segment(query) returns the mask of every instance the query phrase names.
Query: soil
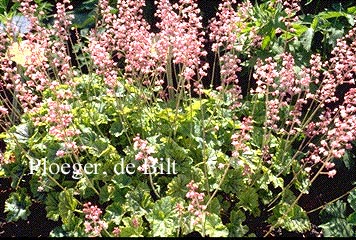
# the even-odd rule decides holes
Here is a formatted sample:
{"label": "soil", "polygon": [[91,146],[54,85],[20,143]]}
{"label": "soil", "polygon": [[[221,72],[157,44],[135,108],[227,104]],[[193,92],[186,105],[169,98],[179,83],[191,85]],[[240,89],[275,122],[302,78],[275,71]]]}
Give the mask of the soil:
{"label": "soil", "polygon": [[58,226],[59,224],[46,218],[46,211],[44,205],[37,203],[33,203],[30,209],[31,213],[27,220],[20,220],[16,222],[6,222],[6,213],[4,213],[4,208],[5,202],[11,192],[10,184],[10,180],[6,179],[0,178],[0,226],[0,237],[48,237],[51,230]]}

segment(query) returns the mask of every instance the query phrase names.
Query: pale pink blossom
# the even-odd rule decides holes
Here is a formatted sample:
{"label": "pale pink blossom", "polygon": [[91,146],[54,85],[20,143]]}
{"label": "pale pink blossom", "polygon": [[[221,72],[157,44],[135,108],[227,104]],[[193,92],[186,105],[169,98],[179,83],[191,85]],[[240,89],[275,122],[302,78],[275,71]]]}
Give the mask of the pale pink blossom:
{"label": "pale pink blossom", "polygon": [[203,204],[205,195],[204,193],[200,193],[196,190],[198,190],[198,185],[193,181],[195,180],[191,180],[187,185],[188,191],[186,195],[186,198],[191,199],[190,203],[188,207],[188,211],[193,214],[195,218],[193,222],[194,225],[199,223],[202,219],[203,213],[206,209],[206,206]]}
{"label": "pale pink blossom", "polygon": [[7,115],[8,113],[8,109],[6,107],[0,106],[0,115]]}
{"label": "pale pink blossom", "polygon": [[327,174],[329,178],[333,178],[336,174],[338,172],[334,169],[332,170],[330,170]]}
{"label": "pale pink blossom", "polygon": [[65,155],[65,151],[61,150],[59,150],[56,152],[56,156],[59,157],[63,157]]}
{"label": "pale pink blossom", "polygon": [[102,213],[101,209],[95,205],[94,205],[90,202],[83,204],[83,212],[85,215],[85,223],[84,221],[85,232],[89,234],[89,236],[94,237],[102,236],[101,235],[102,230],[107,229],[108,225],[105,221],[100,218]]}

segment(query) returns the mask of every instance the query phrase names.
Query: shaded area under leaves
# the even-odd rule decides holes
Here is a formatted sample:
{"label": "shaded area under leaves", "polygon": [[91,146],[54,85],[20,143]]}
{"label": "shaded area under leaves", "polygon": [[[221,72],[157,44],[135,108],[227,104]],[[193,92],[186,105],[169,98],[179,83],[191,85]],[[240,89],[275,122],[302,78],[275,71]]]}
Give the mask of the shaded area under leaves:
{"label": "shaded area under leaves", "polygon": [[5,203],[11,192],[10,183],[10,179],[0,179],[0,184],[1,188],[0,193],[0,237],[47,237],[51,231],[56,227],[60,225],[59,222],[55,222],[50,220],[46,218],[46,214],[45,205],[37,203],[33,203],[30,208],[31,213],[27,220],[20,220],[16,222],[6,222],[6,213],[4,213]]}

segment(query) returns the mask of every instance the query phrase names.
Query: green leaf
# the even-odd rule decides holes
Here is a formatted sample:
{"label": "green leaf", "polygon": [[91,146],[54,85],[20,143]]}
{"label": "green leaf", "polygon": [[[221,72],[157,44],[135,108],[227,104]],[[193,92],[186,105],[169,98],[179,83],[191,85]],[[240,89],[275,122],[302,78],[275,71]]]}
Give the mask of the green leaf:
{"label": "green leaf", "polygon": [[[321,225],[319,225],[323,230],[323,235],[326,237],[349,237],[353,236],[354,232],[351,224],[347,222],[345,215],[346,209],[346,203],[339,200],[338,201],[325,207],[320,213],[321,218],[325,223]],[[350,217],[350,221],[352,222],[353,217],[354,216]]]}
{"label": "green leaf", "polygon": [[168,187],[167,194],[173,197],[179,197],[184,198],[187,192],[187,190],[186,186],[190,181],[190,179],[186,176],[182,174],[180,174],[174,178],[173,179],[168,185]]}
{"label": "green leaf", "polygon": [[352,6],[352,7],[347,8],[347,13],[351,14],[356,15],[356,6]]}
{"label": "green leaf", "polygon": [[335,46],[337,39],[341,38],[344,34],[344,31],[339,29],[331,28],[331,29],[327,34],[326,39],[327,37],[327,43],[331,45],[331,46]]}
{"label": "green leaf", "polygon": [[105,138],[100,137],[100,138],[95,141],[88,150],[89,153],[96,157],[100,157],[104,152],[107,152],[104,150],[107,150],[109,146],[108,140]]}
{"label": "green leaf", "polygon": [[246,219],[245,214],[240,210],[236,210],[238,211],[232,211],[230,215],[230,222],[227,226],[229,230],[229,237],[242,237],[248,232],[249,228],[245,225],[243,225],[243,223]]}
{"label": "green leaf", "polygon": [[79,191],[81,196],[85,198],[89,198],[95,195],[95,191],[93,189],[89,184],[87,179],[85,178],[80,178],[76,184],[76,186]]}
{"label": "green leaf", "polygon": [[229,170],[225,179],[226,179],[224,183],[221,187],[224,192],[229,193],[240,194],[241,190],[241,188],[244,188],[245,184],[243,180],[245,180],[243,178],[241,169],[232,169],[234,170]]}
{"label": "green leaf", "polygon": [[171,138],[161,138],[160,141],[165,144],[164,145],[163,151],[167,158],[173,159],[177,161],[178,162],[176,163],[185,161],[189,151],[181,146]]}
{"label": "green leaf", "polygon": [[282,192],[282,201],[286,203],[291,204],[296,200],[296,196],[294,194],[291,190],[287,188],[288,189],[284,189],[286,190]]}
{"label": "green leaf", "polygon": [[271,40],[270,36],[266,35],[268,36],[265,36],[262,42],[261,47],[264,51],[265,50],[269,44]]}
{"label": "green leaf", "polygon": [[146,184],[142,183],[137,187],[137,188],[127,193],[126,196],[127,201],[128,205],[128,210],[133,212],[135,216],[136,215],[145,215],[149,212],[153,205],[152,199],[150,194],[150,190]]}
{"label": "green leaf", "polygon": [[356,212],[354,212],[348,216],[347,221],[349,223],[353,225],[356,225]]}
{"label": "green leaf", "polygon": [[102,137],[98,136],[98,134],[90,128],[83,126],[85,125],[80,125],[79,127],[82,133],[80,139],[82,144],[86,146],[88,146],[88,152],[94,156],[97,157],[103,156],[101,155],[108,153],[113,150],[114,146],[113,148],[109,143],[111,142],[105,137]]}
{"label": "green leaf", "polygon": [[75,210],[78,204],[78,201],[75,199],[74,194],[74,189],[70,189],[62,191],[59,195],[59,204],[58,202],[59,213],[62,219],[62,221],[64,224],[65,225],[70,223],[71,219],[70,219],[74,210]]}
{"label": "green leaf", "polygon": [[5,208],[4,212],[7,213],[6,220],[8,222],[14,222],[19,220],[20,219],[26,220],[29,215],[30,215],[30,211],[29,209],[32,203],[30,198],[26,193],[26,189],[22,188],[15,192],[11,193],[9,197],[5,202]]}
{"label": "green leaf", "polygon": [[99,201],[101,205],[102,204],[109,201],[111,199],[113,190],[115,189],[112,185],[108,184],[100,188],[100,192],[99,197],[100,197]]}
{"label": "green leaf", "polygon": [[345,218],[346,205],[347,204],[339,200],[338,201],[332,204],[328,205],[320,212],[320,216],[323,220],[327,221],[332,219],[335,218]]}
{"label": "green leaf", "polygon": [[348,22],[350,25],[350,26],[354,26],[355,23],[354,16],[350,14],[351,15],[346,15],[345,17],[347,18]]}
{"label": "green leaf", "polygon": [[293,29],[295,29],[295,34],[298,36],[300,36],[308,30],[308,27],[304,26],[306,25],[298,24],[293,24],[292,27],[293,25]]}
{"label": "green leaf", "polygon": [[255,189],[253,188],[247,188],[241,192],[239,198],[240,199],[239,203],[243,209],[244,208],[246,210],[251,212],[254,216],[258,216],[260,213],[259,205],[258,200],[258,195]]}
{"label": "green leaf", "polygon": [[84,220],[80,217],[75,216],[73,212],[72,211],[69,217],[69,222],[66,224],[62,224],[64,225],[55,228],[50,232],[49,236],[52,237],[86,237],[89,235],[84,232],[83,223]]}
{"label": "green leaf", "polygon": [[356,211],[356,189],[355,189],[351,191],[347,199],[348,202],[353,210]]}
{"label": "green leaf", "polygon": [[9,137],[7,132],[1,132],[0,135],[0,139],[5,139]]}
{"label": "green leaf", "polygon": [[345,151],[345,154],[343,155],[342,160],[346,167],[347,168],[350,170],[354,163],[353,162],[354,160],[350,155],[348,151]]}
{"label": "green leaf", "polygon": [[324,238],[325,237],[352,237],[354,234],[354,232],[351,225],[344,219],[338,218],[334,218],[324,224],[318,226],[321,228],[322,228]]}
{"label": "green leaf", "polygon": [[221,207],[220,202],[218,198],[213,198],[213,199],[210,203],[207,209],[207,211],[215,213],[220,213],[221,209]]}
{"label": "green leaf", "polygon": [[0,164],[0,178],[4,177],[5,175],[5,171],[1,166]]}
{"label": "green leaf", "polygon": [[317,28],[319,21],[319,17],[315,17],[312,22],[310,26],[310,28],[311,28],[315,31]]}
{"label": "green leaf", "polygon": [[152,211],[147,215],[147,219],[150,224],[151,228],[151,232],[152,236],[157,237],[168,237],[175,236],[177,232],[179,228],[178,218],[179,220],[178,214],[176,210],[176,207],[179,202],[177,198],[173,198],[169,196],[167,196],[155,202]]}
{"label": "green leaf", "polygon": [[119,225],[121,222],[122,218],[125,213],[123,207],[121,206],[123,206],[121,202],[115,202],[113,203],[107,207],[105,213],[104,218],[107,222],[111,221],[115,223],[115,225]]}
{"label": "green leaf", "polygon": [[[130,217],[126,217],[121,221],[124,223],[125,227],[120,227],[121,233],[120,232],[120,237],[142,237],[142,233],[144,229],[142,226],[142,218],[140,217],[135,216],[131,218]],[[134,222],[135,220],[136,224],[135,226]]]}
{"label": "green leaf", "polygon": [[46,200],[45,202],[46,206],[45,208],[47,213],[46,217],[54,221],[58,221],[60,215],[59,214],[59,205],[58,207],[59,199],[59,194],[55,192],[52,192],[47,195]]}
{"label": "green leaf", "polygon": [[109,128],[109,133],[116,137],[117,137],[121,136],[124,132],[124,128],[121,122],[122,121],[117,121],[112,124],[111,125],[110,130]]}
{"label": "green leaf", "polygon": [[15,132],[13,133],[15,138],[16,138],[19,143],[27,143],[27,142],[32,134],[32,130],[29,125],[29,123],[23,123],[25,124],[21,124],[15,127]]}
{"label": "green leaf", "polygon": [[120,174],[121,175],[116,175],[112,178],[112,182],[114,183],[116,187],[120,189],[123,188],[130,188],[131,183],[132,185],[132,181],[131,177],[130,177],[126,175]]}
{"label": "green leaf", "polygon": [[291,206],[291,205],[284,202],[282,202],[273,208],[273,214],[269,219],[268,217],[268,222],[272,224],[276,227],[281,227],[287,230],[287,231],[296,232],[302,233],[303,232],[310,229],[311,225],[307,215],[305,211],[299,206],[297,205]]}
{"label": "green leaf", "polygon": [[93,11],[82,13],[75,13],[74,15],[73,26],[76,28],[80,29],[89,27],[95,25],[95,12]]}
{"label": "green leaf", "polygon": [[1,15],[5,13],[7,10],[9,2],[9,0],[1,0],[0,3],[0,13]]}
{"label": "green leaf", "polygon": [[222,223],[221,219],[218,215],[214,213],[209,213],[211,214],[206,215],[205,220],[205,224],[202,226],[202,224],[199,224],[195,225],[195,230],[202,234],[203,234],[202,228],[203,226],[204,227],[204,231],[206,235],[206,236],[213,237],[227,237],[229,233],[229,232],[226,226]]}
{"label": "green leaf", "polygon": [[55,238],[64,237],[68,237],[68,234],[63,230],[64,229],[60,226],[55,228],[50,232],[49,237],[57,237]]}
{"label": "green leaf", "polygon": [[[115,199],[115,201],[120,202],[125,202],[126,200],[126,195],[128,191],[132,189],[132,180],[129,176],[122,174],[118,175],[116,175],[111,179],[114,184],[112,188],[110,184],[106,189],[105,185],[104,187],[100,193],[100,201],[103,202],[105,198],[105,197],[109,197],[109,199]],[[107,193],[104,192],[108,191],[107,192]]]}
{"label": "green leaf", "polygon": [[320,13],[319,12],[318,16],[324,19],[335,18],[341,17],[345,17],[347,14],[343,12],[335,11],[324,11]]}
{"label": "green leaf", "polygon": [[301,41],[302,45],[306,51],[309,51],[311,47],[313,38],[314,36],[314,30],[312,28],[308,28],[303,34],[301,38]]}
{"label": "green leaf", "polygon": [[64,230],[67,234],[67,236],[72,237],[81,237],[86,236],[88,235],[84,232],[83,223],[84,219],[83,219],[80,217],[75,216],[74,212],[70,212],[67,219],[69,220],[64,224],[62,226]]}

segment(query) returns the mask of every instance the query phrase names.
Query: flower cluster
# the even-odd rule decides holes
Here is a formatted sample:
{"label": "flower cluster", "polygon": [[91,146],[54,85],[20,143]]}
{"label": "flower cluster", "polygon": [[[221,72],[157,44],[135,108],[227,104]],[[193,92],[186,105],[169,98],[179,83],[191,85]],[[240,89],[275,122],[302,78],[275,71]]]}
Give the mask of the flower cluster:
{"label": "flower cluster", "polygon": [[286,12],[288,16],[290,16],[294,14],[299,11],[300,11],[301,8],[300,5],[301,0],[291,0],[283,1],[280,0],[276,1],[282,3],[285,8],[285,12]]}
{"label": "flower cluster", "polygon": [[252,124],[252,118],[250,117],[245,117],[241,123],[241,128],[239,133],[237,133],[233,134],[231,138],[232,142],[231,143],[234,147],[234,149],[232,153],[232,156],[237,159],[238,166],[239,165],[243,167],[243,175],[246,175],[252,172],[248,164],[246,163],[241,159],[239,157],[241,154],[241,152],[245,152],[249,150],[249,148],[245,143],[249,141],[250,139],[249,131],[251,131],[253,127]]}
{"label": "flower cluster", "polygon": [[3,115],[7,115],[8,113],[8,109],[6,107],[0,106],[0,116]]}
{"label": "flower cluster", "polygon": [[[337,173],[330,161],[342,157],[347,149],[351,148],[351,142],[356,139],[355,130],[356,125],[355,116],[355,76],[356,52],[355,29],[351,29],[346,36],[338,40],[336,46],[332,52],[333,56],[328,61],[322,62],[319,55],[312,55],[309,67],[302,67],[302,71],[297,72],[292,54],[284,53],[275,58],[279,60],[268,58],[263,62],[259,60],[256,66],[254,76],[257,81],[257,88],[251,92],[264,96],[266,104],[266,118],[265,127],[271,130],[291,136],[301,131],[305,133],[309,139],[305,140],[305,145],[299,147],[299,151],[307,146],[310,154],[303,160],[315,164],[320,162],[326,166],[328,177],[332,177]],[[341,98],[336,95],[339,86],[348,86],[350,90]],[[319,86],[313,90],[312,86]]]}
{"label": "flower cluster", "polygon": [[241,61],[235,54],[231,53],[226,53],[226,54],[221,57],[220,56],[221,69],[220,73],[221,77],[221,85],[216,89],[220,91],[225,90],[228,86],[228,92],[231,93],[232,99],[234,100],[234,104],[231,107],[232,110],[241,106],[241,98],[242,100],[241,88],[239,85],[239,81],[237,77],[237,73],[241,71],[241,69],[240,65]]}
{"label": "flower cluster", "polygon": [[87,233],[92,237],[96,237],[101,236],[102,229],[103,230],[108,228],[108,224],[104,221],[100,219],[100,217],[102,213],[101,209],[96,206],[97,205],[93,205],[89,202],[83,205],[83,212],[85,215],[85,219],[86,219],[84,223],[85,231]]}
{"label": "flower cluster", "polygon": [[335,94],[337,87],[343,84],[355,84],[355,79],[356,69],[355,65],[356,61],[356,28],[350,30],[346,36],[342,38],[337,40],[336,46],[331,53],[333,54],[333,57],[323,63],[323,68],[328,70],[322,72],[323,78],[322,83],[322,87],[316,92],[321,101],[325,103],[329,103],[338,101],[339,99]]}
{"label": "flower cluster", "polygon": [[71,82],[72,71],[70,62],[71,58],[68,54],[67,42],[69,39],[68,31],[73,19],[74,19],[74,15],[68,14],[68,11],[72,10],[74,6],[70,5],[70,0],[63,0],[63,3],[57,1],[56,7],[57,11],[54,17],[54,22],[53,27],[50,32],[50,36],[57,36],[57,38],[49,43],[51,43],[50,50],[51,48],[53,58],[51,59],[51,63],[58,71],[58,75],[61,81],[66,82]]}
{"label": "flower cluster", "polygon": [[321,126],[320,130],[314,132],[318,134],[323,133],[327,140],[321,140],[320,147],[310,143],[310,147],[315,150],[309,159],[315,163],[320,162],[325,162],[325,167],[328,171],[327,173],[329,177],[333,177],[336,173],[336,169],[332,169],[335,165],[329,162],[330,159],[339,159],[344,155],[346,151],[352,148],[351,144],[356,138],[356,89],[352,87],[346,94],[344,98],[344,103],[331,113],[330,111],[323,114],[320,118],[321,122],[317,122],[316,126]]}
{"label": "flower cluster", "polygon": [[292,23],[297,21],[299,20],[299,16],[295,14],[302,9],[301,8],[300,6],[301,4],[301,0],[286,0],[288,1],[282,0],[278,0],[274,2],[272,0],[271,3],[271,7],[277,7],[272,5],[276,4],[280,4],[283,6],[284,10],[287,15],[286,17],[282,17],[280,20],[286,24],[286,25],[289,29],[289,31],[294,31],[294,29],[292,27]]}
{"label": "flower cluster", "polygon": [[[89,45],[87,50],[91,53],[91,57],[93,61],[94,65],[96,69],[96,74],[104,76],[104,80],[110,89],[114,88],[118,85],[117,76],[117,71],[115,70],[117,65],[112,58],[111,53],[114,51],[116,42],[114,38],[114,30],[107,26],[107,31],[102,32],[98,33],[98,27],[91,31],[89,38]],[[109,2],[106,0],[99,1],[99,6],[103,19],[98,22],[98,26],[104,26],[110,25],[115,26],[114,22],[116,18],[110,11]],[[119,35],[118,29],[115,34]]]}
{"label": "flower cluster", "polygon": [[[330,159],[341,158],[345,153],[347,149],[351,149],[351,142],[356,139],[356,120],[355,116],[356,110],[356,98],[355,81],[354,81],[356,70],[355,66],[356,62],[355,53],[356,40],[355,33],[356,29],[354,28],[344,37],[338,40],[336,46],[332,52],[333,56],[329,61],[321,62],[320,58],[313,59],[310,72],[317,77],[321,79],[320,86],[313,95],[320,102],[320,106],[324,109],[318,117],[318,121],[310,122],[306,131],[309,137],[316,137],[324,136],[325,140],[320,141],[320,145],[310,143],[309,146],[312,150],[312,154],[306,159],[314,163],[323,162],[327,171],[328,177],[333,177],[336,173],[334,166],[330,163]],[[351,87],[341,99],[336,95],[338,87],[347,85]],[[331,107],[334,102],[340,102],[339,106]]]}
{"label": "flower cluster", "polygon": [[[71,91],[69,89],[65,90],[61,89],[57,90],[56,99],[49,99],[41,104],[41,106],[49,110],[44,116],[40,116],[35,118],[35,125],[42,125],[46,123],[52,126],[49,129],[49,134],[55,137],[60,141],[64,142],[66,152],[67,151],[76,151],[78,148],[76,144],[72,139],[72,138],[81,132],[73,126],[73,115],[71,112],[71,107],[66,101],[72,97]],[[63,150],[59,150],[56,155],[60,157],[64,155],[65,151]]]}
{"label": "flower cluster", "polygon": [[[93,30],[90,38],[89,49],[97,69],[97,73],[104,75],[105,79],[109,86],[114,86],[116,81],[115,69],[117,71],[117,66],[112,57],[123,58],[125,62],[125,75],[129,82],[136,81],[141,78],[144,85],[151,85],[162,86],[164,77],[172,79],[174,74],[186,83],[180,87],[190,88],[190,81],[197,77],[193,84],[197,92],[203,85],[197,81],[206,75],[207,64],[202,62],[200,59],[208,54],[204,49],[204,35],[199,8],[196,1],[190,1],[180,0],[179,3],[171,4],[168,0],[160,1],[156,1],[157,10],[155,16],[160,19],[156,24],[158,32],[152,32],[149,25],[143,18],[143,13],[142,9],[145,5],[145,1],[140,1],[124,0],[117,3],[118,14],[112,14],[109,10],[108,1],[100,1],[99,4],[101,11],[102,18],[99,27],[103,27],[103,31],[99,32]],[[181,66],[178,72],[173,71],[173,66]],[[169,88],[173,89],[173,84],[169,84]],[[145,75],[150,77],[146,78]]]}
{"label": "flower cluster", "polygon": [[[7,47],[6,56],[1,55],[1,69],[4,73],[1,85],[6,87],[9,91],[13,92],[13,96],[17,98],[21,104],[19,107],[25,112],[31,111],[36,112],[42,104],[41,101],[40,93],[47,89],[55,86],[55,83],[71,81],[71,69],[67,46],[68,36],[68,30],[73,16],[66,14],[67,10],[73,9],[68,0],[56,4],[57,13],[54,16],[54,24],[51,30],[42,26],[36,14],[45,14],[39,10],[37,4],[30,0],[20,1],[20,11],[29,23],[27,27],[26,31],[20,33],[20,38],[25,40],[16,41],[12,38],[2,39],[6,36],[10,36],[12,31],[11,24],[5,29],[5,33],[0,36],[2,45]],[[56,75],[57,81],[52,80],[50,76],[53,75],[53,71]],[[23,74],[18,70],[23,67]]]}
{"label": "flower cluster", "polygon": [[244,21],[248,16],[249,9],[251,9],[252,4],[248,1],[239,5],[238,7],[239,11],[235,11],[232,4],[236,4],[236,0],[224,0],[219,5],[218,12],[215,18],[210,22],[209,27],[210,32],[209,37],[212,42],[213,40],[212,50],[217,53],[222,46],[225,50],[230,50],[234,49],[238,52],[242,51],[241,39],[238,39],[238,34],[246,27]]}
{"label": "flower cluster", "polygon": [[141,73],[145,74],[149,73],[153,70],[155,62],[152,58],[152,55],[150,51],[151,47],[151,41],[153,34],[149,32],[150,27],[147,22],[143,18],[143,10],[142,9],[145,5],[145,0],[139,0],[137,1],[129,0],[118,1],[117,9],[119,10],[118,14],[113,22],[114,38],[116,42],[116,50],[125,57],[125,73],[129,76],[129,74],[134,75]]}
{"label": "flower cluster", "polygon": [[112,230],[112,235],[113,233],[114,237],[118,237],[120,234],[121,233],[121,229],[118,227],[114,227],[113,232]]}
{"label": "flower cluster", "polygon": [[195,180],[192,180],[186,185],[188,189],[189,189],[186,195],[187,199],[191,199],[190,203],[188,207],[188,211],[194,215],[195,217],[193,224],[194,225],[198,224],[202,219],[203,215],[203,213],[206,209],[206,207],[203,203],[205,194],[204,193],[200,193],[196,190],[198,190],[198,185],[193,181]]}
{"label": "flower cluster", "polygon": [[133,140],[134,142],[134,150],[138,150],[138,152],[135,157],[135,160],[139,161],[143,161],[143,164],[140,166],[138,168],[139,171],[147,173],[150,166],[154,166],[158,162],[157,158],[152,157],[151,154],[155,153],[155,151],[153,147],[148,145],[148,141],[146,140],[142,140],[138,134]]}
{"label": "flower cluster", "polygon": [[[207,55],[207,52],[203,49],[204,35],[201,20],[200,11],[196,0],[192,1],[180,0],[178,5],[178,3],[171,5],[168,0],[158,1],[156,17],[160,17],[162,21],[157,23],[157,27],[161,30],[157,35],[158,39],[155,48],[161,62],[166,61],[168,56],[172,60],[174,64],[182,64],[184,67],[182,74],[186,80],[191,80],[201,64],[200,58]],[[201,71],[201,75],[205,75],[205,73]]]}
{"label": "flower cluster", "polygon": [[[266,126],[276,131],[281,131],[290,134],[295,134],[302,123],[301,119],[303,107],[307,104],[308,99],[312,99],[315,97],[310,90],[310,84],[314,81],[319,81],[310,74],[317,69],[321,69],[317,66],[313,66],[312,68],[304,68],[302,72],[298,73],[296,72],[294,59],[292,55],[288,53],[283,53],[279,55],[278,54],[279,62],[269,57],[264,62],[260,61],[256,64],[255,69],[254,77],[256,80],[257,88],[251,90],[252,93],[261,94],[266,97]],[[282,109],[288,112],[285,114],[281,120],[281,113]],[[292,101],[296,98],[295,102]]]}
{"label": "flower cluster", "polygon": [[233,145],[235,149],[234,150],[232,154],[233,157],[237,157],[240,155],[240,151],[246,151],[249,149],[248,148],[245,143],[246,142],[250,140],[250,135],[247,133],[252,130],[252,121],[251,117],[245,117],[241,123],[241,128],[239,133],[237,133],[233,134],[231,138],[232,140],[231,144]]}

